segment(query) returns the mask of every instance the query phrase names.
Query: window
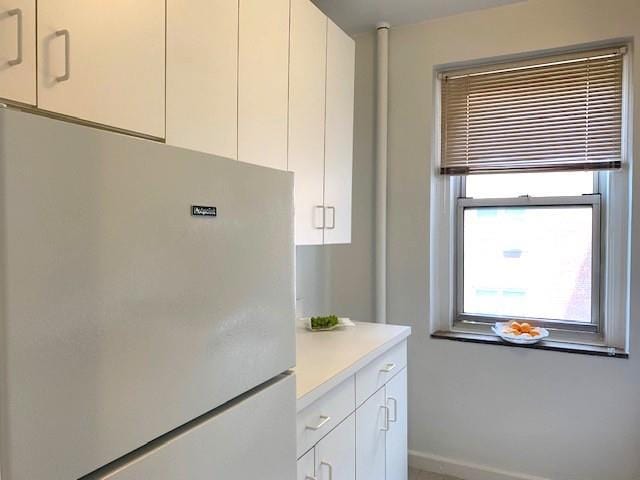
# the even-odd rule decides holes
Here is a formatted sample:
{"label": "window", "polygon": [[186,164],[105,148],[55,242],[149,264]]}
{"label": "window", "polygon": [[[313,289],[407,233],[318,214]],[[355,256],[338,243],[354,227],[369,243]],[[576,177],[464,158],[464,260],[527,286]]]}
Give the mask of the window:
{"label": "window", "polygon": [[460,196],[457,200],[457,280],[457,321],[493,323],[505,319],[527,320],[551,328],[598,332],[600,326],[599,273],[601,241],[600,236],[600,196],[597,191],[597,175],[592,172],[573,173],[540,173],[475,176],[460,179]]}
{"label": "window", "polygon": [[626,47],[616,47],[461,70],[440,72],[440,164],[432,179],[431,304],[432,332],[487,334],[495,321],[524,320],[551,329],[551,340],[613,349],[618,353],[627,351],[630,187],[626,142]]}

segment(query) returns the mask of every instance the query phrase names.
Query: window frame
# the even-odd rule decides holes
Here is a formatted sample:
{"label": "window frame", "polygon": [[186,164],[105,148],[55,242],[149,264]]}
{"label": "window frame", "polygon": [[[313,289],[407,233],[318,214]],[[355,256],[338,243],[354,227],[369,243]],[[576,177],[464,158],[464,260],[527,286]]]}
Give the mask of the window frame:
{"label": "window frame", "polygon": [[[496,322],[519,321],[526,321],[534,325],[552,330],[598,334],[602,331],[602,320],[601,259],[604,255],[602,238],[601,196],[598,190],[599,174],[594,173],[594,193],[576,196],[533,197],[526,195],[515,197],[493,198],[476,198],[466,197],[466,177],[457,177],[457,189],[454,222],[455,226],[454,281],[454,301],[453,325],[462,328],[469,325],[492,325]],[[536,318],[513,316],[472,314],[464,312],[464,209],[487,207],[519,207],[546,208],[580,206],[592,206],[592,228],[591,243],[592,247],[591,272],[591,322],[573,322],[556,319]]]}
{"label": "window frame", "polygon": [[[633,181],[632,169],[634,165],[633,134],[634,119],[632,81],[634,45],[627,42],[628,53],[623,58],[622,146],[622,170],[597,172],[598,191],[601,196],[601,241],[604,253],[601,257],[601,327],[599,333],[556,330],[537,349],[620,358],[628,358],[630,343],[629,329],[631,312],[631,272],[632,246],[635,240],[632,217],[638,214],[632,203]],[[434,116],[430,154],[432,161],[430,170],[428,267],[428,289],[426,299],[427,329],[432,338],[495,345],[508,345],[496,339],[488,324],[457,323],[455,317],[455,209],[459,188],[459,177],[440,175],[442,131],[441,74],[453,68],[482,67],[511,59],[517,61],[523,58],[536,58],[536,54],[516,55],[481,59],[474,61],[433,65],[433,94]],[[621,44],[618,40],[555,50],[555,53],[570,53],[595,47]],[[541,56],[548,54],[553,50],[540,51]]]}

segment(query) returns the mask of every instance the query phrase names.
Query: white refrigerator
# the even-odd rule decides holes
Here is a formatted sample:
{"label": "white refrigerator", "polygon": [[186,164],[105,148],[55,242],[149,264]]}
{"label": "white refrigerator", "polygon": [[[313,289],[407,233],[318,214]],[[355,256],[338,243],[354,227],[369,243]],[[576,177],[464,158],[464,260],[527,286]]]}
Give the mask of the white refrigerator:
{"label": "white refrigerator", "polygon": [[294,307],[293,175],[0,107],[0,471],[2,480],[74,480],[78,479],[159,480],[286,480],[295,478],[295,380],[287,371],[295,364]]}

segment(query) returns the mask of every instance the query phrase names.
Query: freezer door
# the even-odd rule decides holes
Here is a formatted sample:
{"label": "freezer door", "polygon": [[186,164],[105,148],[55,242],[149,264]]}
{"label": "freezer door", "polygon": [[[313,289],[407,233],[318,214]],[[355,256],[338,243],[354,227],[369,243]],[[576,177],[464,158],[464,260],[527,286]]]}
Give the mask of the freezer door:
{"label": "freezer door", "polygon": [[292,375],[278,382],[188,429],[167,440],[162,439],[159,446],[153,445],[110,467],[91,475],[82,480],[286,480],[295,480],[296,475],[295,448],[295,382]]}
{"label": "freezer door", "polygon": [[[67,480],[79,478],[207,412],[292,367],[295,363],[292,174],[0,108],[0,355],[0,457],[2,480]],[[192,206],[215,207],[217,216],[192,215]],[[200,209],[194,213],[213,213],[213,209]]]}

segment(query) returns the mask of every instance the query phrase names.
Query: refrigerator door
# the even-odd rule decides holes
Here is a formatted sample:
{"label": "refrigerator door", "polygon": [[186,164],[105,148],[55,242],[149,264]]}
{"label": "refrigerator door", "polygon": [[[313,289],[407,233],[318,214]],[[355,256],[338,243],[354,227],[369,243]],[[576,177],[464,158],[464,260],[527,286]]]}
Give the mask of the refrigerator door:
{"label": "refrigerator door", "polygon": [[[287,370],[295,364],[293,261],[293,179],[291,174],[0,108],[0,355],[0,459],[2,480],[69,480],[83,476]],[[217,216],[192,216],[193,206],[217,207]]]}
{"label": "refrigerator door", "polygon": [[144,449],[117,463],[88,476],[82,480],[287,480],[295,480],[296,475],[295,414],[295,381],[292,375],[223,410],[198,421],[195,426],[183,430]]}

